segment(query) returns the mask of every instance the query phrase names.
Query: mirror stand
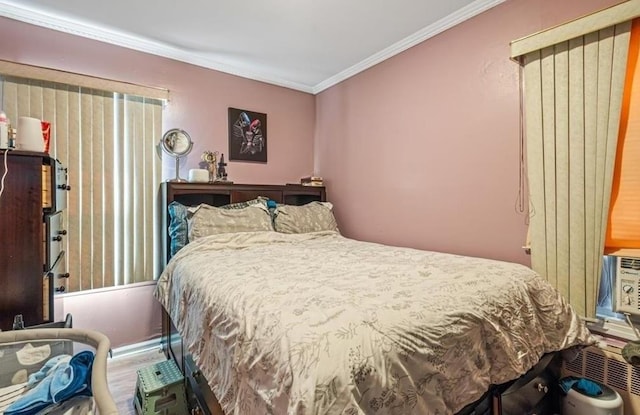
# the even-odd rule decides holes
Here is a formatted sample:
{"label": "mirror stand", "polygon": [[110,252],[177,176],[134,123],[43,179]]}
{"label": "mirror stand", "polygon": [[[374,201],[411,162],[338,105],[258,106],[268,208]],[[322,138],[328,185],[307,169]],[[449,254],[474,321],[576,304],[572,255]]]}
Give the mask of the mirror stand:
{"label": "mirror stand", "polygon": [[175,158],[175,178],[174,178],[168,181],[173,182],[186,182],[187,180],[180,178],[180,174],[179,171],[180,165],[179,161],[180,157],[176,156],[174,156]]}

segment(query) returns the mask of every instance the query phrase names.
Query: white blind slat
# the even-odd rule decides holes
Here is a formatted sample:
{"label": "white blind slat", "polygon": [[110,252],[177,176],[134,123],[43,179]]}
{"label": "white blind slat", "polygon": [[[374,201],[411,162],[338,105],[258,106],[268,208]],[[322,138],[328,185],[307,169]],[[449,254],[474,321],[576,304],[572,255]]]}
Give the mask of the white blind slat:
{"label": "white blind slat", "polygon": [[[570,215],[569,196],[570,192],[569,185],[569,117],[555,117],[555,138],[554,142],[555,148],[555,190],[556,206],[555,210],[556,220],[556,249],[557,253],[556,286],[561,292],[570,294],[569,245],[569,221]],[[555,80],[555,111],[562,114],[569,112],[569,45],[567,41],[555,46],[555,66],[554,70]]]}
{"label": "white blind slat", "polygon": [[556,103],[555,90],[555,48],[551,47],[542,50],[542,116],[543,134],[542,138],[543,146],[543,164],[544,204],[540,214],[545,214],[545,222],[546,226],[545,235],[546,239],[545,243],[547,255],[545,276],[554,287],[558,287],[557,274],[557,241],[556,236],[557,221],[556,212],[557,208],[556,199],[557,195],[556,186],[556,155],[555,142],[556,126],[555,107]]}
{"label": "white blind slat", "polygon": [[[116,191],[114,176],[114,148],[119,144],[115,133],[116,115],[114,111],[114,98],[111,93],[104,98],[104,138],[102,150],[103,158],[102,156],[101,174],[108,179],[103,181],[102,192],[103,196],[102,200],[103,204],[102,208],[104,212],[113,212],[115,204],[115,195]],[[104,233],[103,250],[103,269],[105,286],[113,286],[116,281],[114,248],[115,244],[115,226],[116,220],[115,215],[112,213],[102,215]]]}
{"label": "white blind slat", "polygon": [[585,80],[584,87],[585,129],[585,164],[584,168],[585,174],[585,282],[585,290],[589,276],[598,276],[600,271],[597,260],[590,253],[597,252],[596,221],[596,194],[594,190],[596,182],[597,135],[598,91],[598,75],[599,33],[595,32],[585,36],[584,57],[584,68]]}
{"label": "white blind slat", "polygon": [[82,203],[84,190],[82,186],[80,141],[81,137],[80,115],[81,108],[80,101],[81,95],[79,90],[70,90],[67,105],[68,124],[67,137],[67,160],[61,160],[68,169],[68,182],[71,187],[68,197],[67,213],[69,230],[67,236],[69,264],[69,274],[74,277],[68,279],[68,291],[77,291],[90,288],[84,285],[82,246],[85,241],[82,240]]}
{"label": "white blind slat", "polygon": [[[527,145],[527,167],[540,172],[544,169],[544,162],[542,122],[542,57],[539,50],[528,54],[525,58],[524,76],[527,81],[527,92],[525,96],[525,103],[527,123],[526,127]],[[546,226],[544,211],[544,175],[530,175],[529,180],[530,221],[529,236],[532,251],[539,253],[531,256],[532,268],[542,275],[546,275],[546,238],[545,234]]]}
{"label": "white blind slat", "polygon": [[[585,165],[585,152],[584,148],[585,136],[585,93],[584,89],[585,77],[584,38],[580,37],[570,42],[569,68],[569,123],[569,174],[567,194],[569,198],[568,203],[569,215],[568,242],[569,250],[568,255],[569,275],[586,275],[585,263],[586,259],[585,248],[586,233],[585,224],[585,177],[584,173]],[[584,284],[572,284],[568,289],[570,302],[580,301],[585,296]]]}

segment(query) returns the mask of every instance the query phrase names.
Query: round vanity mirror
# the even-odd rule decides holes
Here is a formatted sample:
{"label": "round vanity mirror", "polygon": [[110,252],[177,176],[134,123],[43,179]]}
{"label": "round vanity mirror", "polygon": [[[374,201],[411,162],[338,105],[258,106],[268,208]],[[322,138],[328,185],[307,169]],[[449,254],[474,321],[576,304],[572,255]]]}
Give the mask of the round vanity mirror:
{"label": "round vanity mirror", "polygon": [[175,171],[176,177],[170,181],[177,182],[187,181],[179,177],[179,159],[186,156],[192,151],[193,143],[188,133],[181,129],[174,128],[165,132],[159,144],[164,152],[175,159]]}

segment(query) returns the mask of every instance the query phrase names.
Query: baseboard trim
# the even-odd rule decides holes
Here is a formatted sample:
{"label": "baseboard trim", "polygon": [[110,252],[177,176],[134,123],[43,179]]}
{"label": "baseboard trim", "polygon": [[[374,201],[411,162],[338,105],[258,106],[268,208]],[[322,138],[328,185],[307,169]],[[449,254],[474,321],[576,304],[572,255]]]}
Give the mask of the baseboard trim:
{"label": "baseboard trim", "polygon": [[154,349],[161,349],[161,336],[150,340],[129,345],[122,346],[111,350],[111,356],[113,359],[131,355],[150,351]]}

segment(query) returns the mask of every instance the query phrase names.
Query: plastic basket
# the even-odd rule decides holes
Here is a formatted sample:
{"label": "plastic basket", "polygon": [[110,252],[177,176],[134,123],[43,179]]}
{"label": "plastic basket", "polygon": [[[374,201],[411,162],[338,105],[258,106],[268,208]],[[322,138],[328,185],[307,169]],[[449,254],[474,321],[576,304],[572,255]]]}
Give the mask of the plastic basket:
{"label": "plastic basket", "polygon": [[0,401],[7,402],[11,399],[16,400],[25,389],[24,384],[30,375],[37,373],[53,358],[64,354],[71,355],[84,350],[90,350],[94,352],[91,374],[91,384],[92,398],[74,399],[73,404],[77,403],[81,410],[77,412],[69,412],[68,408],[58,413],[94,413],[96,408],[101,415],[114,415],[119,413],[108,388],[107,377],[107,358],[110,348],[109,339],[101,333],[91,330],[68,328],[37,328],[0,332]]}

